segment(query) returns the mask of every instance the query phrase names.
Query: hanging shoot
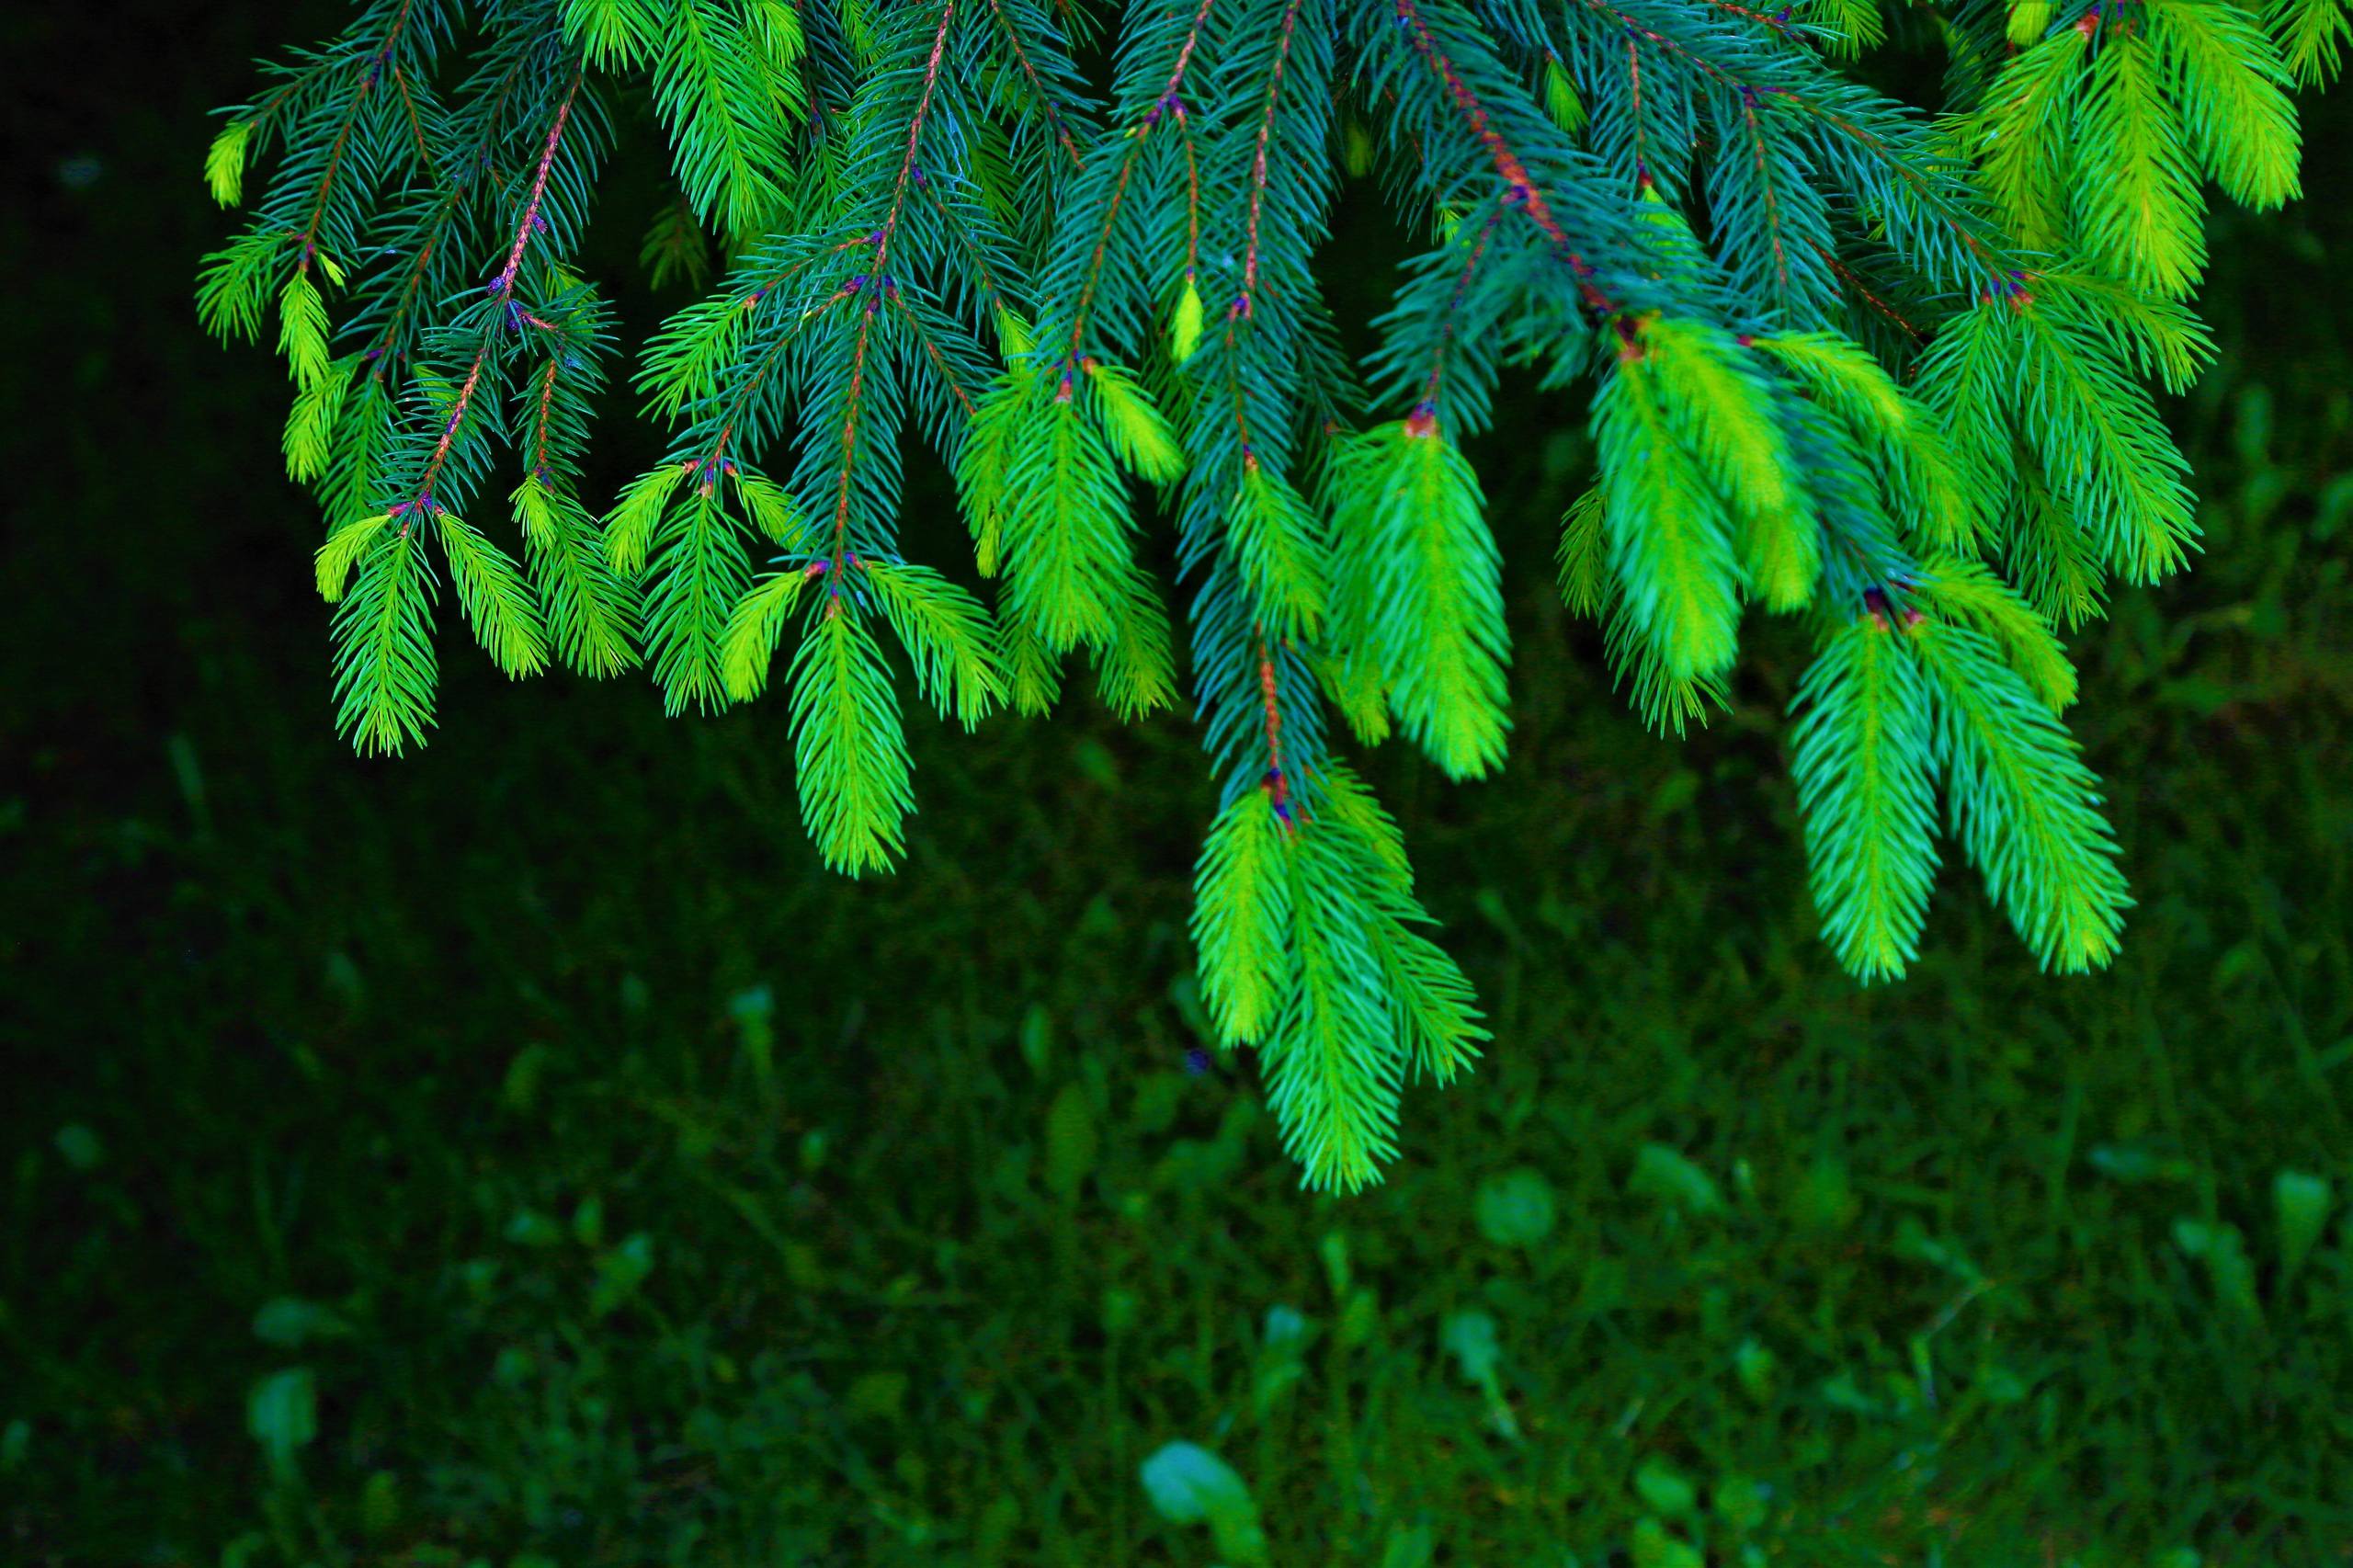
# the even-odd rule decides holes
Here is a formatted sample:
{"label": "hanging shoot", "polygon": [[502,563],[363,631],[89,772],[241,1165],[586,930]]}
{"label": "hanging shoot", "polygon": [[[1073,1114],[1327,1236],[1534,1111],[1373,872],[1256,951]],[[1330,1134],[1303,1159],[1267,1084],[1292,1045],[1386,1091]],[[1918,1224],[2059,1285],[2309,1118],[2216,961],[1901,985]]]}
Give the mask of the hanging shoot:
{"label": "hanging shoot", "polygon": [[[224,207],[269,169],[244,229],[202,266],[199,308],[220,335],[274,338],[293,380],[285,465],[324,511],[316,584],[333,611],[335,722],[361,753],[400,754],[431,731],[441,592],[507,674],[649,672],[670,712],[710,711],[781,688],[806,827],[825,864],[854,877],[895,864],[914,801],[899,679],[956,722],[1047,711],[1080,678],[1125,717],[1188,706],[1222,794],[1199,858],[1194,927],[1209,1017],[1226,1043],[1256,1046],[1269,1099],[1310,1186],[1357,1189],[1395,1154],[1402,1085],[1461,1073],[1487,1038],[1469,984],[1431,935],[1397,827],[1342,755],[1396,736],[1460,781],[1505,767],[1511,742],[1506,569],[1466,446],[1487,426],[1506,364],[1592,432],[1597,472],[1562,525],[1559,590],[1600,624],[1623,688],[1650,724],[1680,733],[1722,702],[1746,615],[1799,616],[1817,642],[1790,737],[1815,899],[1831,951],[1864,981],[1900,976],[1915,954],[1941,846],[1965,858],[2046,968],[2079,971],[2109,961],[2130,902],[2097,782],[2063,722],[2076,685],[2061,637],[2100,615],[2110,581],[2156,582],[2198,548],[2188,476],[2150,392],[2184,388],[2213,351],[2196,316],[2206,182],[2257,209],[2298,195],[2293,88],[2332,75],[2348,24],[2339,0],[1963,0],[1903,8],[1827,0],[1770,10],[1706,0],[369,0],[335,40],[286,57],[213,142],[204,176]],[[676,182],[642,246],[654,279],[708,288],[642,346],[631,378],[654,424],[597,432],[643,472],[610,498],[584,488],[592,413],[621,347],[603,290],[574,267],[602,170],[621,131],[658,136]],[[1418,246],[1362,363],[1346,354],[1318,271],[1342,193],[1381,204]],[[904,458],[925,450],[953,478],[988,600],[899,547]],[[1859,85],[1847,62],[1880,46],[1942,51],[1946,84],[1934,117]],[[1141,546],[1165,527],[1179,566],[1165,582]]]}

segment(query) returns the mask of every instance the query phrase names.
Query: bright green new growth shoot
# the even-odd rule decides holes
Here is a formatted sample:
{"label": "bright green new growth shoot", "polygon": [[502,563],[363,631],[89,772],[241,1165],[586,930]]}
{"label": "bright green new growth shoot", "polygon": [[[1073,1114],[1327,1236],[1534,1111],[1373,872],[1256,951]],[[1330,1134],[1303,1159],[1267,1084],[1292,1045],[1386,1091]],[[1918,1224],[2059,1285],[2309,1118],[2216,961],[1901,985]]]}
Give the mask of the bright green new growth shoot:
{"label": "bright green new growth shoot", "polygon": [[[2063,724],[2077,684],[2060,636],[2100,615],[2111,581],[2156,582],[2196,550],[2191,494],[2147,383],[2179,392],[2213,352],[2188,303],[2202,274],[2204,186],[2261,209],[2299,192],[2293,88],[2331,75],[2348,27],[2339,0],[1949,0],[1893,31],[1871,0],[1767,11],[1706,0],[1144,0],[1092,6],[1014,0],[366,0],[343,35],[276,68],[205,156],[208,188],[251,221],[202,267],[198,305],[213,332],[275,342],[293,382],[283,458],[326,513],[315,575],[333,614],[337,725],[361,753],[401,753],[430,733],[442,599],[508,675],[648,669],[670,712],[713,710],[782,688],[806,825],[826,866],[856,877],[896,864],[914,802],[902,687],[968,729],[1002,708],[1041,714],[1083,677],[1129,718],[1192,701],[1221,796],[1199,863],[1194,926],[1208,1017],[1222,1044],[1256,1047],[1270,1102],[1310,1186],[1354,1190],[1397,1153],[1403,1085],[1462,1072],[1487,1038],[1468,983],[1430,935],[1399,832],[1336,745],[1401,737],[1457,781],[1491,776],[1510,748],[1506,571],[1472,459],[1507,362],[1566,418],[1587,409],[1597,472],[1563,525],[1558,576],[1647,722],[1681,733],[1725,702],[1750,617],[1799,617],[1818,652],[1799,689],[1791,763],[1824,934],[1863,981],[1899,977],[1915,956],[1941,853],[1956,848],[2047,968],[2079,971],[2109,960],[2130,901],[2097,782]],[[639,347],[631,382],[668,440],[610,431],[633,472],[599,517],[585,466],[618,335],[599,286],[573,270],[601,172],[620,129],[654,138],[675,179],[639,246],[654,282],[704,290]],[[1363,364],[1346,356],[1317,269],[1340,200],[1382,203],[1419,243]],[[953,479],[986,597],[900,548],[904,465],[926,451]],[[1895,38],[1947,51],[1939,118],[1859,85],[1846,62]],[[1176,582],[1151,565],[1162,529],[1175,536]]]}

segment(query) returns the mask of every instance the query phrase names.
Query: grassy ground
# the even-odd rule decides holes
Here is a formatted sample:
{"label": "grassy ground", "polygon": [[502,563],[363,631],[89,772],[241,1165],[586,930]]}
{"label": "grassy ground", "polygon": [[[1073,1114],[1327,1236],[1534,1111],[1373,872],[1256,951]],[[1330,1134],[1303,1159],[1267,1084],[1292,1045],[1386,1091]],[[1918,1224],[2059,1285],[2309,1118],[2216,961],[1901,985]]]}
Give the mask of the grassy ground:
{"label": "grassy ground", "polygon": [[[2181,417],[2206,476],[2209,559],[2088,636],[2080,728],[2109,783],[2141,903],[2114,971],[2069,983],[2041,979],[1963,871],[1947,876],[1926,962],[1904,986],[1858,994],[1813,939],[1776,729],[1798,650],[1765,637],[1734,715],[1681,746],[1646,738],[1609,695],[1594,641],[1546,599],[1542,530],[1570,485],[1573,442],[1495,458],[1493,491],[1519,498],[1515,756],[1500,785],[1452,790],[1392,755],[1372,759],[1498,1035],[1472,1082],[1411,1100],[1404,1164],[1360,1200],[1297,1193],[1242,1059],[1194,1073],[1186,872],[1210,801],[1185,724],[1121,730],[1082,710],[1052,726],[918,737],[922,812],[903,876],[857,886],[820,877],[800,831],[777,713],[667,724],[642,687],[509,689],[454,657],[442,734],[408,763],[361,767],[333,743],[295,507],[238,499],[274,442],[267,383],[187,341],[178,198],[65,230],[130,323],[103,323],[122,424],[74,436],[30,494],[50,521],[9,545],[12,584],[86,582],[93,542],[140,559],[95,592],[28,602],[0,707],[0,998],[11,1091],[0,1099],[0,1558],[40,1564],[1204,1563],[1251,1560],[1247,1521],[1171,1522],[1140,1478],[1166,1443],[1201,1444],[1246,1483],[1271,1563],[1543,1565],[2328,1562],[2353,1553],[2353,1244],[2345,1218],[2353,1145],[2353,674],[2343,353],[2324,339],[2222,370]],[[2283,242],[2226,325],[2254,342],[2329,268]],[[119,443],[142,430],[176,440],[189,516],[162,515]],[[64,274],[28,311],[85,309],[91,280]],[[136,149],[181,149],[160,119]]]}
{"label": "grassy ground", "polygon": [[[919,756],[929,807],[904,876],[855,887],[813,875],[770,714],[665,727],[638,692],[564,694],[561,719],[506,723],[517,698],[461,676],[444,737],[398,768],[335,757],[304,695],[310,648],[263,655],[219,621],[195,624],[197,690],[130,780],[58,748],[37,755],[12,807],[8,961],[26,1062],[6,1221],[11,1450],[6,1516],[32,1562],[243,1561],[563,1562],[1207,1562],[1208,1538],[1156,1518],[1137,1466],[1171,1438],[1213,1446],[1252,1486],[1278,1562],[1675,1562],[1674,1538],[1794,1562],[2012,1562],[2029,1547],[2120,1563],[2187,1544],[2220,1561],[2321,1560],[2353,1542],[2342,1481],[2353,1265],[2337,1225],[2291,1265],[2272,1190],[2283,1170],[2347,1180],[2347,699],[2339,555],[2302,553],[2282,576],[2339,590],[2297,605],[2211,571],[2165,608],[2129,605],[2089,686],[2085,722],[2115,794],[2143,903],[2119,969],[2085,983],[2040,979],[1962,875],[1942,890],[1932,959],[1902,988],[1859,995],[1811,941],[1765,700],[1682,748],[1640,738],[1584,661],[1528,659],[1511,778],[1472,793],[1385,770],[1499,1037],[1474,1083],[1412,1103],[1406,1165],[1364,1201],[1301,1197],[1256,1108],[1247,1069],[1192,1075],[1183,860],[1203,810],[1180,728],[1076,724],[979,747],[935,733]],[[274,1474],[248,1395],[316,1406]],[[1492,1386],[1478,1379],[1469,1312],[1493,1324]],[[1563,635],[1532,612],[1523,646]]]}

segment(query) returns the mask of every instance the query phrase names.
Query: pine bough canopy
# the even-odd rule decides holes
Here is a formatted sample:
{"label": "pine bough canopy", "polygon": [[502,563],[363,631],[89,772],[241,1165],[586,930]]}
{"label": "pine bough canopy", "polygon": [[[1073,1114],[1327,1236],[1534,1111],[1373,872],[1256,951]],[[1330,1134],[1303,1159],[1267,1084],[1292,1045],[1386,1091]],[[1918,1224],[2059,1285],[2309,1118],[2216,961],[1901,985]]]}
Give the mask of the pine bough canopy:
{"label": "pine bough canopy", "polygon": [[[1568,605],[1600,620],[1622,687],[1649,722],[1678,733],[1722,700],[1746,612],[1802,617],[1819,650],[1799,689],[1790,753],[1817,906],[1836,958],[1864,981],[1900,975],[1915,953],[1942,840],[1957,846],[2046,968],[2081,971],[2110,959],[2129,899],[2096,780],[2062,722],[2075,680],[2059,635],[2100,614],[2110,581],[2155,582],[2196,548],[2187,474],[2145,383],[2180,391],[2213,352],[2196,317],[2205,184],[2258,209],[2299,194],[2293,87],[2332,74],[2347,24],[2338,0],[1961,0],[1902,9],[1899,40],[1946,53],[1942,113],[1929,116],[1859,85],[1843,63],[1888,40],[1879,0],[1815,0],[1769,12],[1724,0],[369,0],[341,37],[269,68],[264,92],[227,115],[204,172],[223,206],[270,168],[247,225],[201,268],[200,313],[224,337],[274,333],[294,382],[284,458],[325,511],[316,585],[332,605],[336,722],[364,754],[423,744],[431,722],[443,585],[489,656],[509,674],[650,672],[671,711],[709,711],[783,687],[806,826],[826,864],[854,876],[893,865],[913,801],[899,681],[968,727],[1000,708],[1041,714],[1086,673],[1121,715],[1191,703],[1222,796],[1200,857],[1195,928],[1206,1008],[1225,1042],[1255,1044],[1286,1141],[1313,1187],[1358,1188],[1393,1154],[1403,1081],[1464,1071],[1486,1035],[1465,978],[1432,938],[1398,829],[1339,751],[1400,733],[1451,779],[1491,775],[1508,747],[1504,567],[1463,444],[1487,426],[1505,364],[1587,401],[1598,472],[1563,521],[1556,569]],[[647,267],[702,286],[713,233],[725,274],[642,346],[632,381],[669,443],[612,501],[582,493],[590,416],[618,348],[608,302],[572,264],[619,124],[659,126],[677,196],[645,238]],[[1338,193],[1371,184],[1419,250],[1362,364],[1344,354],[1315,266]],[[951,473],[994,607],[898,546],[904,461],[924,449]],[[1141,530],[1165,523],[1177,540],[1174,583],[1139,563]]]}

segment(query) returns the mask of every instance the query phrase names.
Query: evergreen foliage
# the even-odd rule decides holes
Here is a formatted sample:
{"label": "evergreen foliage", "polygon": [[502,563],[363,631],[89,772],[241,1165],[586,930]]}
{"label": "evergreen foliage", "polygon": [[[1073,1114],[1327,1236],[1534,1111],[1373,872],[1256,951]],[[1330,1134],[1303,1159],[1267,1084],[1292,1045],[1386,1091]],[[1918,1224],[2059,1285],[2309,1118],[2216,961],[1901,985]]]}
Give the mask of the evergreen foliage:
{"label": "evergreen foliage", "polygon": [[[2338,0],[2080,0],[1933,7],[1947,83],[1935,118],[1859,85],[1840,64],[1890,37],[1868,0],[1766,13],[1718,0],[1138,0],[1103,16],[1040,0],[366,0],[343,35],[271,68],[264,92],[227,115],[203,175],[224,207],[259,187],[246,227],[202,265],[197,302],[216,334],[257,339],[273,314],[294,390],[283,455],[326,512],[317,583],[335,611],[336,722],[363,754],[422,744],[431,725],[439,583],[502,670],[614,676],[644,661],[670,711],[713,710],[785,683],[806,824],[827,866],[856,876],[898,860],[913,796],[889,634],[923,699],[968,728],[997,708],[1045,711],[1083,652],[1105,701],[1131,717],[1180,702],[1176,625],[1138,546],[1158,518],[1174,522],[1192,701],[1219,787],[1194,924],[1209,1013],[1224,1042],[1258,1047],[1272,1104],[1311,1185],[1359,1187],[1394,1153],[1402,1083],[1461,1072],[1485,1036],[1467,983],[1431,939],[1396,828],[1337,752],[1331,713],[1365,746],[1399,733],[1455,780],[1492,775],[1509,747],[1504,568],[1470,456],[1508,364],[1588,404],[1598,473],[1563,523],[1559,580],[1571,608],[1600,619],[1621,684],[1649,723],[1680,732],[1724,700],[1749,611],[1800,617],[1820,650],[1800,689],[1792,760],[1825,936],[1860,979],[1899,976],[1916,950],[1945,826],[2046,968],[2105,963],[2130,903],[2094,779],[2059,719],[2076,693],[2061,633],[2099,615],[2109,581],[2156,582],[2197,548],[2189,489],[2147,382],[2178,392],[2213,351],[2188,304],[2202,272],[2204,183],[2259,209],[2299,193],[2293,87],[2331,75],[2347,24]],[[725,273],[642,346],[633,382],[669,445],[599,518],[582,492],[582,458],[617,335],[601,292],[571,268],[604,158],[634,104],[664,140],[676,187],[642,247],[653,284],[705,286],[715,237]],[[1314,263],[1349,184],[1377,185],[1404,229],[1424,239],[1361,366],[1345,355]],[[995,608],[898,546],[904,462],[920,449],[951,472]],[[481,501],[508,483],[517,552]]]}

